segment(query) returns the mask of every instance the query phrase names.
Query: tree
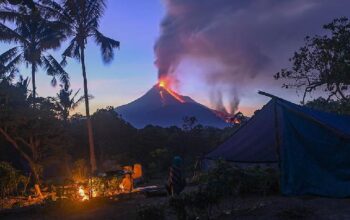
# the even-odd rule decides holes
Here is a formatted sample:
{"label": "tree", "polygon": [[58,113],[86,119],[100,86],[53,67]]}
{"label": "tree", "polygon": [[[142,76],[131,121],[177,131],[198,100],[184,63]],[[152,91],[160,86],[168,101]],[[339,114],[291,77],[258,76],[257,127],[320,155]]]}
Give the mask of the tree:
{"label": "tree", "polygon": [[56,20],[52,20],[50,15],[40,10],[32,10],[23,5],[19,5],[15,9],[4,6],[0,11],[0,19],[16,24],[14,30],[4,23],[0,23],[0,41],[8,43],[14,43],[18,45],[6,51],[3,55],[6,54],[14,58],[11,67],[12,69],[16,64],[24,63],[31,66],[32,95],[33,103],[35,103],[36,91],[36,74],[39,67],[43,67],[46,71],[48,75],[53,76],[51,83],[54,87],[57,82],[56,77],[59,76],[61,81],[65,84],[68,84],[69,77],[57,60],[51,55],[46,52],[49,50],[58,48],[65,37],[62,23]]}
{"label": "tree", "polygon": [[322,111],[329,112],[333,112],[333,113],[345,115],[345,114],[350,115],[350,103],[349,101],[341,100],[328,100],[324,98],[320,97],[311,101],[308,101],[305,105],[311,108],[316,109]]}
{"label": "tree", "polygon": [[60,117],[66,122],[67,122],[69,115],[70,111],[75,109],[83,100],[84,96],[77,97],[78,94],[80,90],[76,91],[73,95],[73,90],[69,88],[69,85],[61,85],[60,84],[61,88],[58,94],[57,92],[57,97],[53,98],[54,102],[55,102],[56,108],[59,113]]}
{"label": "tree", "polygon": [[330,23],[323,26],[324,30],[331,32],[327,35],[322,36],[306,37],[304,46],[299,49],[290,60],[292,63],[292,68],[288,69],[283,69],[275,75],[276,80],[282,78],[293,82],[283,84],[283,87],[288,88],[295,88],[299,89],[304,88],[302,103],[305,102],[306,93],[311,93],[317,90],[324,90],[328,96],[327,100],[334,98],[340,100],[349,101],[350,99],[349,93],[350,75],[350,21],[346,18],[340,18],[334,20]]}
{"label": "tree", "polygon": [[53,103],[51,103],[49,99],[38,97],[36,108],[31,107],[27,93],[28,79],[19,78],[21,79],[14,85],[4,79],[0,84],[0,137],[4,138],[21,156],[27,163],[31,170],[37,194],[42,197],[40,189],[40,170],[39,165],[42,160],[50,149],[60,149],[67,144],[63,125],[57,118],[57,116],[54,111]]}
{"label": "tree", "polygon": [[92,173],[97,170],[94,142],[93,136],[93,132],[90,115],[89,104],[89,98],[86,67],[85,60],[85,51],[88,40],[88,38],[92,37],[100,48],[103,60],[106,63],[111,62],[114,56],[114,49],[119,48],[120,42],[104,36],[98,29],[100,20],[106,7],[105,0],[67,0],[63,1],[63,6],[62,6],[54,1],[48,0],[42,0],[44,7],[53,15],[55,15],[68,26],[69,34],[72,38],[68,46],[63,53],[63,63],[66,63],[66,57],[74,58],[80,61],[81,65],[84,84],[84,94],[86,114],[86,119],[89,139],[90,161]]}

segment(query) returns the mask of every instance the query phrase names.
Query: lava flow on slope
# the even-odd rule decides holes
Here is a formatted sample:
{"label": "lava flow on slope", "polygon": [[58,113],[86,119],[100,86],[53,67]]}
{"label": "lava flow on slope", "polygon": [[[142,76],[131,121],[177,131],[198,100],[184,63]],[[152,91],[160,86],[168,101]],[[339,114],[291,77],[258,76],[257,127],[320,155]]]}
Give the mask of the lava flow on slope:
{"label": "lava flow on slope", "polygon": [[[185,100],[178,94],[172,90],[169,86],[169,82],[168,80],[163,78],[164,79],[160,79],[158,83],[158,87],[163,88],[165,90],[172,96],[177,100],[182,103],[185,103]],[[161,96],[163,100],[164,98],[163,92],[162,90],[158,91],[160,92],[160,96]]]}

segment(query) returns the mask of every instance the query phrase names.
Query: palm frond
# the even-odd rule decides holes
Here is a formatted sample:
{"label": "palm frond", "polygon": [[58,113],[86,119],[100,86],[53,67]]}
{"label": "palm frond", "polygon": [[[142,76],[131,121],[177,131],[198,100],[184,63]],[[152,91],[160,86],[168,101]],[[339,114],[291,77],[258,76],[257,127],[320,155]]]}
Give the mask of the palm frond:
{"label": "palm frond", "polygon": [[105,0],[88,0],[86,1],[87,7],[87,13],[90,17],[95,18],[101,18],[103,14],[106,7],[106,5]]}
{"label": "palm frond", "polygon": [[23,43],[27,43],[27,40],[24,38],[18,33],[5,25],[1,23],[0,24],[0,41],[2,41],[8,43],[16,43],[20,42]]}
{"label": "palm frond", "polygon": [[9,74],[7,75],[11,78],[14,78],[15,75],[18,71],[17,67],[18,65],[22,60],[22,54],[20,54],[15,57],[9,62],[6,64],[8,65],[4,65],[3,68],[0,68],[0,71],[5,74]]}
{"label": "palm frond", "polygon": [[75,100],[76,97],[80,91],[80,89],[78,89],[76,93],[75,93],[71,99],[71,105],[72,103],[71,109],[73,110],[77,107],[78,107],[79,104],[84,101],[84,96],[81,96],[77,99],[79,100]]}
{"label": "palm frond", "polygon": [[62,15],[63,11],[63,9],[61,5],[55,1],[53,0],[38,0],[40,1],[36,2],[36,7],[42,12],[46,14],[44,15],[58,19]]}
{"label": "palm frond", "polygon": [[25,15],[22,14],[17,11],[14,10],[9,8],[4,9],[6,10],[0,10],[0,19],[4,21],[7,21],[15,23],[20,22],[22,22],[24,19]]}
{"label": "palm frond", "polygon": [[38,30],[39,29],[36,33],[38,40],[38,48],[41,50],[54,49],[59,48],[60,45],[62,41],[66,39],[65,31],[64,28],[65,28],[64,24],[57,22],[40,21]]}
{"label": "palm frond", "polygon": [[78,100],[73,102],[71,108],[73,110],[79,106],[84,100],[84,96],[81,96],[81,98],[80,96]]}
{"label": "palm frond", "polygon": [[77,42],[76,38],[73,38],[70,43],[68,47],[65,50],[62,55],[64,57],[77,58],[75,59],[80,60],[80,55],[79,46]]}
{"label": "palm frond", "polygon": [[59,77],[61,82],[66,85],[69,85],[69,76],[68,74],[59,63],[52,55],[48,55],[46,56],[42,56],[43,67],[46,69],[47,74],[53,77],[52,81],[51,82],[53,86],[56,86],[57,82],[56,77],[57,75]]}
{"label": "palm frond", "polygon": [[17,47],[13,47],[15,48],[12,48],[8,50],[2,54],[0,56],[0,64],[4,64],[8,62],[16,56],[18,52],[18,48]]}
{"label": "palm frond", "polygon": [[120,46],[120,42],[113,39],[109,38],[105,36],[97,30],[95,30],[94,36],[96,44],[97,44],[100,46],[102,57],[104,62],[107,63],[111,62],[114,56],[114,52],[113,49],[121,47]]}

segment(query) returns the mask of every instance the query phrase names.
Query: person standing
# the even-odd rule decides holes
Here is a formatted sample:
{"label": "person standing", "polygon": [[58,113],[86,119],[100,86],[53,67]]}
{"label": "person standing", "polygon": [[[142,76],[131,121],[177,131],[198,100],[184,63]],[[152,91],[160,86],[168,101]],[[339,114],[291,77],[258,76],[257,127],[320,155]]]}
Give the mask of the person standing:
{"label": "person standing", "polygon": [[169,170],[169,174],[168,179],[166,186],[167,191],[169,195],[173,196],[175,195],[179,195],[183,190],[185,188],[186,182],[183,176],[182,167],[182,158],[178,156],[175,156],[173,159],[172,165]]}

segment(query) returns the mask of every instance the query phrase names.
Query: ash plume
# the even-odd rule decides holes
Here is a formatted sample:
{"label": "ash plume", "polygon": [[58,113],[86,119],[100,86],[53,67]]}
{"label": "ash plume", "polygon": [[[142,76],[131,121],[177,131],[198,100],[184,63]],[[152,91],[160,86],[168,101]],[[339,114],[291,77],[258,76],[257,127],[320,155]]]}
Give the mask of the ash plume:
{"label": "ash plume", "polygon": [[240,101],[237,91],[235,88],[231,88],[231,89],[227,95],[226,95],[229,101],[228,102],[228,108],[225,106],[224,101],[223,91],[217,88],[211,91],[209,95],[210,101],[211,103],[213,108],[218,111],[222,112],[226,114],[230,114],[232,115],[236,113],[237,112]]}
{"label": "ash plume", "polygon": [[159,77],[178,74],[176,70],[183,60],[188,58],[199,61],[194,66],[200,66],[200,62],[208,60],[220,66],[220,71],[211,67],[203,69],[202,78],[215,88],[228,87],[235,93],[221,91],[210,95],[212,105],[219,109],[224,107],[223,96],[225,96],[232,111],[237,109],[239,102],[238,92],[245,88],[243,84],[251,83],[256,76],[263,77],[272,82],[272,75],[288,64],[288,59],[297,48],[299,48],[305,36],[317,34],[322,31],[322,25],[329,22],[336,17],[349,15],[350,0],[335,0],[331,1],[321,0],[264,0],[260,1],[246,0],[164,0],[166,14],[161,24],[161,34],[154,47],[156,58],[155,64],[158,68]]}
{"label": "ash plume", "polygon": [[228,114],[228,112],[225,106],[224,105],[222,93],[220,90],[215,90],[210,93],[210,100],[214,108],[217,110],[225,113]]}

